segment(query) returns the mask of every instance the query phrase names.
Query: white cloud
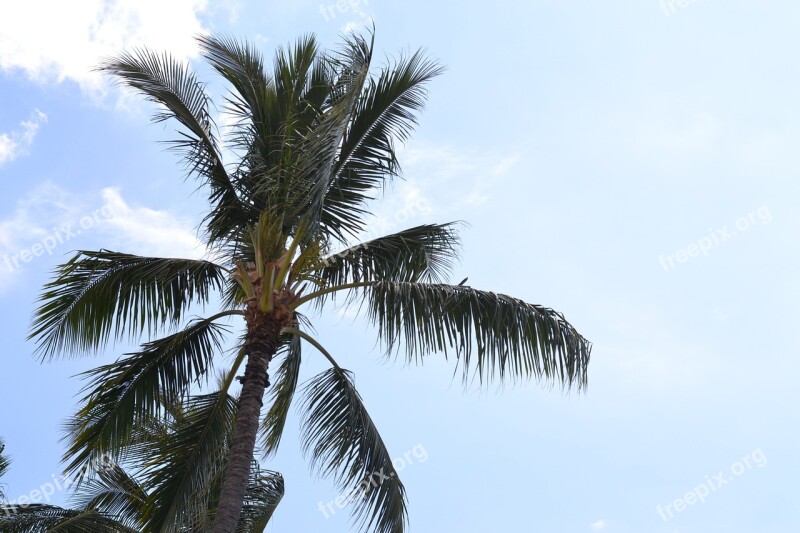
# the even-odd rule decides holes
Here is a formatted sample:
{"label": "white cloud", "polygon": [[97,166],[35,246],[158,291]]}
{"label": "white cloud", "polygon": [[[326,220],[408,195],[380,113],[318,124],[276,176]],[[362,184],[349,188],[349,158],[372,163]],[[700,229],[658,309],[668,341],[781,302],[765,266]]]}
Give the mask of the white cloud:
{"label": "white cloud", "polygon": [[26,151],[32,144],[41,125],[47,121],[47,115],[36,109],[29,120],[23,121],[19,124],[19,129],[11,132],[0,133],[0,166],[11,161]]}
{"label": "white cloud", "polygon": [[177,57],[184,58],[194,57],[197,51],[193,36],[205,30],[198,17],[206,8],[208,0],[82,0],[78,2],[54,2],[50,0],[28,0],[24,2],[8,2],[3,8],[3,15],[0,19],[0,70],[12,71],[21,70],[31,79],[42,82],[53,80],[62,81],[67,79],[79,83],[85,90],[96,91],[103,89],[102,77],[93,70],[101,59],[132,47],[145,45],[150,48],[168,50]]}
{"label": "white cloud", "polygon": [[167,211],[150,209],[146,207],[132,207],[123,198],[117,189],[107,188],[102,191],[103,200],[113,214],[104,227],[103,231],[119,244],[121,251],[146,255],[173,257],[202,258],[206,253],[206,248],[198,238],[194,229],[196,222],[180,218]]}
{"label": "white cloud", "polygon": [[14,214],[4,219],[0,219],[0,289],[5,288],[32,263],[49,257],[49,263],[60,262],[72,251],[79,248],[97,249],[102,248],[143,255],[198,258],[207,255],[206,249],[196,236],[194,222],[176,216],[168,211],[130,205],[117,189],[107,188],[97,193],[71,193],[51,183],[44,183],[18,202]]}
{"label": "white cloud", "polygon": [[33,191],[26,197],[18,201],[14,214],[0,221],[0,252],[9,253],[14,250],[15,246],[23,242],[43,237],[48,233],[50,225],[56,225],[62,222],[63,215],[69,213],[70,209],[71,198],[54,184],[46,183]]}
{"label": "white cloud", "polygon": [[602,530],[606,529],[608,523],[604,520],[600,520],[590,525],[592,529],[597,530]]}

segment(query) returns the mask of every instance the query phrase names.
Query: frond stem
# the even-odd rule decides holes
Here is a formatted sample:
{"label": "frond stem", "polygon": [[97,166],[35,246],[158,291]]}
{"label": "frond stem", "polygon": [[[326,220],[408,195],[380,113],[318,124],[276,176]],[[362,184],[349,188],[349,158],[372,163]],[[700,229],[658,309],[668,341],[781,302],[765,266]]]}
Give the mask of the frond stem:
{"label": "frond stem", "polygon": [[296,328],[290,327],[285,327],[281,330],[281,334],[289,334],[297,336],[305,340],[311,344],[326,357],[337,370],[341,371],[342,369],[326,349],[315,339],[306,333]]}
{"label": "frond stem", "polygon": [[318,297],[338,291],[370,286],[376,282],[353,282],[355,283],[344,284],[326,288],[309,294],[296,300],[290,307],[291,310],[294,310],[303,304]]}

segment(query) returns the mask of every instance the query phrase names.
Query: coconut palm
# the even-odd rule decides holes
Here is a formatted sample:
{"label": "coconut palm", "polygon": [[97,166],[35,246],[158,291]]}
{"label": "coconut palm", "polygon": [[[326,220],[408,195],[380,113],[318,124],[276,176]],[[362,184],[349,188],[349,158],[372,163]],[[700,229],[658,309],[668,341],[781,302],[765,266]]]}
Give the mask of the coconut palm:
{"label": "coconut palm", "polygon": [[[10,462],[7,456],[4,455],[5,447],[4,441],[0,437],[0,478],[5,475],[8,470],[10,466]],[[4,487],[2,483],[0,483],[0,501],[5,500],[6,496],[4,491]]]}
{"label": "coconut palm", "polygon": [[[102,70],[159,105],[155,121],[175,120],[180,131],[170,146],[181,154],[188,171],[208,194],[209,210],[202,227],[210,255],[204,260],[145,257],[105,250],[80,252],[58,268],[42,294],[31,332],[42,358],[101,350],[112,340],[146,337],[142,349],[90,373],[91,385],[69,437],[68,469],[75,469],[105,453],[116,454],[128,445],[138,420],[163,415],[159,397],[180,398],[209,375],[212,365],[221,363],[231,319],[242,321],[237,353],[226,366],[228,384],[244,364],[238,403],[206,398],[207,425],[235,410],[236,421],[213,532],[232,533],[237,527],[260,432],[260,448],[268,456],[277,450],[298,385],[303,341],[329,360],[331,368],[313,378],[303,389],[303,445],[315,473],[332,477],[343,490],[353,489],[375,472],[386,472],[383,481],[350,505],[356,522],[366,531],[403,532],[407,523],[405,490],[390,461],[390,453],[355,388],[352,373],[313,337],[303,309],[353,305],[371,320],[388,353],[402,349],[409,361],[419,363],[435,353],[452,354],[465,379],[483,382],[533,379],[579,389],[585,386],[591,345],[556,310],[447,281],[459,248],[456,223],[422,225],[360,243],[369,222],[368,204],[401,171],[394,146],[408,139],[426,98],[428,82],[444,70],[421,52],[402,56],[379,68],[373,67],[373,40],[351,35],[333,52],[321,52],[314,37],[301,38],[293,47],[278,50],[271,70],[253,45],[228,38],[204,36],[198,38],[203,56],[232,89],[223,104],[233,123],[223,142],[213,120],[209,95],[188,67],[168,55],[142,49],[123,54],[103,64]],[[215,474],[205,469],[219,449],[214,430],[201,425],[175,448],[166,477],[184,468],[181,480],[171,480],[185,501]],[[217,314],[189,320],[189,309],[208,304],[219,305]],[[276,360],[266,414],[262,411],[270,364]],[[173,523],[179,504],[165,506],[163,523]],[[191,458],[182,453],[183,446],[192,448]]]}
{"label": "coconut palm", "polygon": [[[182,533],[210,532],[219,500],[226,457],[227,446],[224,442],[216,456],[217,463],[204,465],[214,474],[207,478],[207,484],[189,499],[183,499],[167,493],[178,490],[171,481],[182,478],[172,470],[181,466],[175,464],[175,457],[191,455],[191,443],[188,450],[174,451],[186,446],[185,441],[194,442],[191,432],[209,414],[205,407],[216,403],[216,394],[210,403],[207,397],[192,397],[183,405],[173,404],[164,406],[168,416],[163,419],[153,418],[135,427],[130,444],[122,454],[127,460],[126,469],[107,456],[89,468],[84,468],[73,477],[56,480],[58,489],[76,489],[71,497],[72,508],[67,508],[46,504],[0,506],[0,533],[36,533],[50,531],[85,533],[133,533],[141,531],[178,531]],[[264,470],[255,461],[251,468],[237,532],[242,533],[263,532],[285,491],[281,474]],[[172,515],[177,518],[171,523],[163,523],[163,517],[169,514],[162,506],[184,501],[185,507]],[[224,430],[230,442],[233,431],[233,410],[229,408]],[[229,396],[224,403],[236,405]]]}

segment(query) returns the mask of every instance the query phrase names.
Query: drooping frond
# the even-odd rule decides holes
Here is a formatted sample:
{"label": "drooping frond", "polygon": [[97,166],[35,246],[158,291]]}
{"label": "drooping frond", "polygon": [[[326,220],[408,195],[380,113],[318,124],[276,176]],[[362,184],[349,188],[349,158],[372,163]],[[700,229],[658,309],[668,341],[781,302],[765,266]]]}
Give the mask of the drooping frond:
{"label": "drooping frond", "polygon": [[280,443],[294,395],[298,384],[301,361],[301,339],[293,335],[290,340],[284,344],[276,357],[284,356],[277,370],[272,376],[272,383],[267,403],[270,407],[261,424],[261,448],[264,455],[268,456],[276,452]]}
{"label": "drooping frond", "polygon": [[114,519],[96,511],[85,511],[71,510],[49,505],[34,504],[25,506],[0,506],[0,532],[7,533],[138,533],[137,529],[128,528]]}
{"label": "drooping frond", "polygon": [[107,464],[97,470],[96,475],[84,481],[79,490],[71,499],[77,508],[87,511],[98,511],[131,528],[138,528],[142,525],[147,497],[147,493],[142,486],[117,464]]}
{"label": "drooping frond", "polygon": [[453,263],[458,257],[460,245],[455,223],[437,225],[431,224],[414,227],[394,234],[381,237],[359,244],[330,256],[322,260],[323,268],[314,275],[330,286],[369,281],[440,281],[449,274]]}
{"label": "drooping frond", "polygon": [[202,54],[213,68],[228,82],[234,87],[234,93],[230,96],[237,99],[229,102],[234,106],[228,110],[237,112],[237,118],[251,121],[259,126],[269,126],[269,102],[274,92],[274,81],[266,72],[262,55],[255,47],[232,38],[221,36],[204,35],[197,38]]}
{"label": "drooping frond", "polygon": [[[257,461],[253,461],[250,469],[245,496],[236,533],[259,533],[264,530],[284,495],[285,485],[283,476],[276,472],[263,470]],[[214,520],[222,486],[222,476],[220,475],[214,481],[210,493],[207,520],[210,525]]]}
{"label": "drooping frond", "polygon": [[217,392],[211,394],[193,397],[187,402],[182,420],[173,426],[165,437],[155,445],[142,446],[132,458],[144,467],[142,482],[149,490],[145,519],[148,530],[159,531],[166,533],[180,531],[180,527],[189,527],[189,531],[197,531],[195,524],[206,523],[209,491],[215,478],[223,471],[229,439],[232,434],[236,410],[236,400],[225,393]]}
{"label": "drooping frond", "polygon": [[391,349],[403,342],[410,360],[419,359],[432,352],[454,350],[466,380],[472,372],[482,381],[497,378],[526,379],[531,377],[560,384],[566,387],[576,386],[579,390],[585,387],[591,346],[560,313],[546,307],[530,304],[509,296],[474,289],[470,287],[406,282],[377,282],[366,289],[368,315],[378,327],[381,340]]}
{"label": "drooping frond", "polygon": [[405,530],[407,519],[405,490],[392,464],[389,452],[354,386],[350,372],[337,368],[333,368],[313,378],[304,389],[303,449],[306,454],[310,455],[312,468],[322,476],[332,476],[341,490],[348,491],[347,504],[352,506],[351,515],[362,530],[377,533],[401,533]]}
{"label": "drooping frond", "polygon": [[210,200],[214,210],[237,211],[246,210],[246,204],[240,200],[221,158],[217,140],[214,135],[215,127],[209,109],[209,100],[203,86],[185,64],[167,54],[161,54],[142,49],[107,60],[100,66],[100,70],[113,76],[118,83],[132,88],[141,93],[149,100],[161,105],[163,110],[154,115],[154,121],[175,119],[185,128],[179,131],[181,137],[170,143],[184,155],[190,172],[198,177],[211,188]]}
{"label": "drooping frond", "polygon": [[207,377],[214,356],[221,353],[226,327],[215,323],[213,318],[196,321],[180,332],[144,345],[142,350],[112,363],[88,371],[84,375],[89,382],[84,404],[68,428],[69,448],[65,458],[70,459],[67,470],[75,470],[105,454],[118,455],[130,442],[135,426],[160,414],[164,402],[171,403],[183,399],[192,383],[200,383],[203,377]]}
{"label": "drooping frond", "polygon": [[57,267],[55,279],[47,284],[39,300],[40,304],[35,314],[29,338],[37,341],[37,353],[43,358],[51,357],[61,352],[92,352],[104,347],[111,336],[118,339],[126,335],[137,337],[143,333],[152,334],[165,325],[176,325],[192,303],[206,303],[212,291],[221,289],[226,277],[225,271],[212,262],[199,260],[145,257],[102,250],[98,252],[80,251],[69,261]]}
{"label": "drooping frond", "polygon": [[240,519],[237,529],[237,533],[259,533],[263,532],[282,498],[285,490],[284,476],[276,472],[262,470],[256,461],[254,462],[251,470],[244,502]]}

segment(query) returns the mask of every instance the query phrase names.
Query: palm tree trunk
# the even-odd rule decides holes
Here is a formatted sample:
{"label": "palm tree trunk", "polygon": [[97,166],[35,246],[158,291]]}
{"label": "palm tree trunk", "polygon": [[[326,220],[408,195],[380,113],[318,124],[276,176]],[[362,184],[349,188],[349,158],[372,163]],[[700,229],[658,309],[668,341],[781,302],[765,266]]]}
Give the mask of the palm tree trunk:
{"label": "palm tree trunk", "polygon": [[268,385],[268,365],[278,348],[280,337],[280,325],[271,317],[262,315],[255,318],[252,323],[249,319],[246,347],[248,356],[242,388],[238,404],[234,434],[229,453],[229,458],[216,515],[213,525],[213,533],[235,533],[242,509],[254,453],[265,389]]}

